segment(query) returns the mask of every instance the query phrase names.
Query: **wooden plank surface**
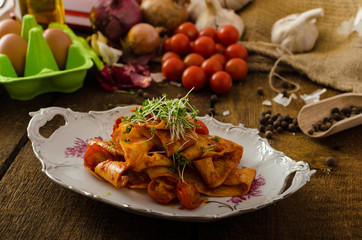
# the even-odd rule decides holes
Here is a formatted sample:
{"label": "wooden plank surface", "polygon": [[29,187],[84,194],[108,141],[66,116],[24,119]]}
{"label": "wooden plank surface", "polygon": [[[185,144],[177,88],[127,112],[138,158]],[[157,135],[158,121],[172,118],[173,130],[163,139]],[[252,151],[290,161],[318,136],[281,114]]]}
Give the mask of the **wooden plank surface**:
{"label": "wooden plank surface", "polygon": [[[68,107],[76,111],[105,110],[117,105],[141,104],[144,99],[136,94],[110,93],[102,89],[91,74],[86,80],[84,87],[75,93],[67,94],[47,94],[30,101],[12,101],[2,94],[1,113],[1,163],[17,148],[10,165],[6,168],[0,183],[0,239],[225,239],[361,239],[361,203],[362,197],[361,184],[362,125],[323,139],[310,139],[300,132],[293,134],[289,132],[274,135],[269,141],[272,147],[283,152],[294,160],[308,162],[311,168],[316,169],[317,173],[313,175],[310,182],[298,192],[275,204],[247,214],[210,223],[197,223],[170,221],[132,214],[78,194],[54,183],[41,170],[41,165],[32,152],[31,143],[26,137],[26,128],[29,118],[28,112],[37,110],[42,107],[53,106]],[[269,109],[274,113],[289,114],[294,117],[305,103],[298,95],[312,92],[323,87],[313,84],[298,74],[289,76],[303,87],[297,93],[298,99],[293,101],[287,108],[274,103],[270,108],[261,104],[263,100],[271,100],[276,94],[268,87],[266,74],[250,73],[242,84],[235,84],[228,94],[221,96],[215,106],[216,113],[215,118],[221,121],[236,124],[241,123],[250,128],[259,128],[259,112]],[[211,93],[208,88],[190,95],[190,102],[200,108],[200,116],[208,113]],[[146,90],[150,97],[158,97],[165,92],[172,98],[180,94],[184,95],[187,91],[183,88],[154,84]],[[57,119],[42,130],[45,135],[50,134],[53,128],[62,123],[61,119]],[[326,164],[326,157],[334,157],[337,165],[333,167]],[[259,96],[255,91],[260,86],[264,88],[265,96]],[[329,89],[322,99],[339,93]],[[230,111],[230,115],[224,116],[223,111]],[[19,147],[18,141],[23,138],[23,144]],[[14,129],[12,118],[17,123]]]}

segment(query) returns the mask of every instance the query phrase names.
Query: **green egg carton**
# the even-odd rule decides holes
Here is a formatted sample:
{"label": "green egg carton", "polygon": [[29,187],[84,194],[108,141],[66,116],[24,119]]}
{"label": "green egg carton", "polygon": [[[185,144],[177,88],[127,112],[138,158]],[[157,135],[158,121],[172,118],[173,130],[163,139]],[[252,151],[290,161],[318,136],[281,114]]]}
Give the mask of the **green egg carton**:
{"label": "green egg carton", "polygon": [[55,59],[43,35],[43,29],[36,21],[33,15],[25,15],[23,20],[21,37],[28,42],[28,46],[25,64],[24,77],[18,77],[8,57],[4,54],[0,54],[0,83],[2,83],[12,99],[21,100],[29,100],[41,94],[49,92],[59,92],[68,93],[73,92],[82,87],[87,70],[95,64],[98,70],[103,69],[103,64],[94,51],[90,47],[84,38],[77,36],[66,24],[50,23],[47,28],[59,28],[69,35],[73,44],[69,47],[66,65],[64,70],[59,70]]}

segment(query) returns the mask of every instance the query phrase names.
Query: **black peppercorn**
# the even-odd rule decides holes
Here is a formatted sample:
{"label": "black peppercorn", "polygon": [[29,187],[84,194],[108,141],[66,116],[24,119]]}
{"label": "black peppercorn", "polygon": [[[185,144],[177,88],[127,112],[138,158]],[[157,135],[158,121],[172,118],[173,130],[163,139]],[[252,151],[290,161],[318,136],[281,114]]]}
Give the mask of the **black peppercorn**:
{"label": "black peppercorn", "polygon": [[274,136],[273,135],[272,131],[266,131],[265,135],[266,137],[266,138],[270,139]]}
{"label": "black peppercorn", "polygon": [[257,89],[257,93],[262,96],[263,94],[264,96],[264,91],[262,87],[258,87]]}

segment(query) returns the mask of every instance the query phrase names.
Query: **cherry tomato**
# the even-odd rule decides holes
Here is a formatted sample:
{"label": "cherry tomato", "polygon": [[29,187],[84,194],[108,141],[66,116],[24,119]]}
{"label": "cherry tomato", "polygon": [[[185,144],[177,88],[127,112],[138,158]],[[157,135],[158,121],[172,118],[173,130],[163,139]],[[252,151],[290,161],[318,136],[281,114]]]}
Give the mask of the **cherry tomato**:
{"label": "cherry tomato", "polygon": [[199,193],[193,183],[192,183],[185,179],[183,180],[180,178],[177,183],[176,192],[177,190],[177,196],[181,204],[187,209],[194,209],[201,205],[203,201]]}
{"label": "cherry tomato", "polygon": [[248,70],[247,64],[243,59],[239,58],[233,58],[229,60],[228,60],[225,65],[225,71],[229,73],[234,81],[238,81],[243,79],[247,74]]}
{"label": "cherry tomato", "polygon": [[175,29],[174,33],[182,33],[186,35],[191,40],[195,40],[199,35],[199,33],[196,27],[193,23],[189,22],[185,22],[181,24]]}
{"label": "cherry tomato", "polygon": [[237,42],[239,38],[239,32],[236,27],[235,27],[232,25],[223,25],[218,29],[217,34],[218,39],[225,45],[227,46],[229,45]]}
{"label": "cherry tomato", "polygon": [[171,177],[167,177],[163,176],[164,177],[159,177],[152,179],[148,185],[147,189],[149,196],[157,202],[161,204],[166,204],[170,202],[177,197],[176,189],[177,181],[175,178]]}
{"label": "cherry tomato", "polygon": [[209,78],[210,78],[212,74],[218,71],[224,70],[222,65],[217,59],[213,58],[207,58],[201,65],[201,67],[204,71],[208,79]]}
{"label": "cherry tomato", "polygon": [[226,49],[224,45],[219,43],[216,43],[215,46],[215,52],[218,53],[224,54],[225,50]]}
{"label": "cherry tomato", "polygon": [[209,81],[210,88],[216,93],[220,94],[224,94],[228,92],[230,89],[232,85],[232,78],[229,73],[228,73],[224,71],[218,71],[212,75]]}
{"label": "cherry tomato", "polygon": [[167,52],[166,52],[162,55],[161,62],[162,63],[166,61],[166,60],[170,58],[175,57],[179,59],[181,59],[181,57],[179,55],[174,52],[170,51],[169,51]]}
{"label": "cherry tomato", "polygon": [[170,38],[166,38],[163,43],[162,46],[162,52],[164,53],[168,51],[171,51],[171,38],[169,37]]}
{"label": "cherry tomato", "polygon": [[215,28],[209,27],[208,27],[204,28],[204,29],[200,31],[199,36],[206,36],[211,37],[216,43],[217,39],[217,32]]}
{"label": "cherry tomato", "polygon": [[186,66],[191,66],[195,65],[196,66],[200,66],[203,61],[205,60],[204,57],[197,53],[191,53],[187,55],[184,59],[185,60],[183,60]]}
{"label": "cherry tomato", "polygon": [[225,56],[223,54],[219,53],[217,53],[213,54],[210,58],[211,59],[215,59],[219,61],[222,65],[223,66],[224,66],[227,60]]}
{"label": "cherry tomato", "polygon": [[186,89],[190,89],[195,88],[193,89],[198,90],[204,87],[207,81],[205,72],[200,68],[202,67],[195,66],[191,66],[187,68],[186,69],[182,75],[182,82],[184,86]]}
{"label": "cherry tomato", "polygon": [[197,125],[196,130],[195,128],[196,133],[201,134],[209,134],[209,131],[206,125],[201,120],[195,119],[193,120],[196,125]]}
{"label": "cherry tomato", "polygon": [[162,62],[161,70],[163,74],[168,80],[175,81],[180,80],[183,72],[185,68],[185,66],[182,60],[174,57],[167,59],[163,64]]}
{"label": "cherry tomato", "polygon": [[190,41],[186,34],[180,33],[175,33],[171,38],[171,43],[170,43],[172,51],[182,56],[186,55],[190,50]]}
{"label": "cherry tomato", "polygon": [[202,37],[197,38],[194,43],[193,51],[200,54],[205,57],[208,57],[212,55],[215,51],[215,43],[213,39],[209,37],[205,36],[200,36]]}
{"label": "cherry tomato", "polygon": [[248,57],[248,53],[246,48],[243,46],[239,44],[230,44],[226,49],[224,54],[227,59],[236,58],[240,58],[246,61]]}

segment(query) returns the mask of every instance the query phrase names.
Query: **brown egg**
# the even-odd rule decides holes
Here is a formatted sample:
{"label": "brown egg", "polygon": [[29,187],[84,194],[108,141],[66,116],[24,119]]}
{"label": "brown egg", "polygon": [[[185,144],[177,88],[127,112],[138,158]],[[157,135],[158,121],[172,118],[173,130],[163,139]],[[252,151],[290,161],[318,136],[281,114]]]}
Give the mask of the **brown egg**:
{"label": "brown egg", "polygon": [[21,33],[21,29],[22,27],[20,23],[12,19],[5,19],[0,22],[0,39],[5,35],[9,33],[13,33],[19,35],[20,37]]}
{"label": "brown egg", "polygon": [[57,28],[49,28],[44,31],[43,35],[49,46],[60,70],[64,69],[66,64],[69,46],[73,43],[72,42],[71,38],[62,30]]}
{"label": "brown egg", "polygon": [[27,52],[27,45],[28,45],[26,41],[18,35],[13,33],[11,33],[4,35],[0,40],[0,53],[7,55],[18,76],[23,76],[24,72],[26,56]]}

